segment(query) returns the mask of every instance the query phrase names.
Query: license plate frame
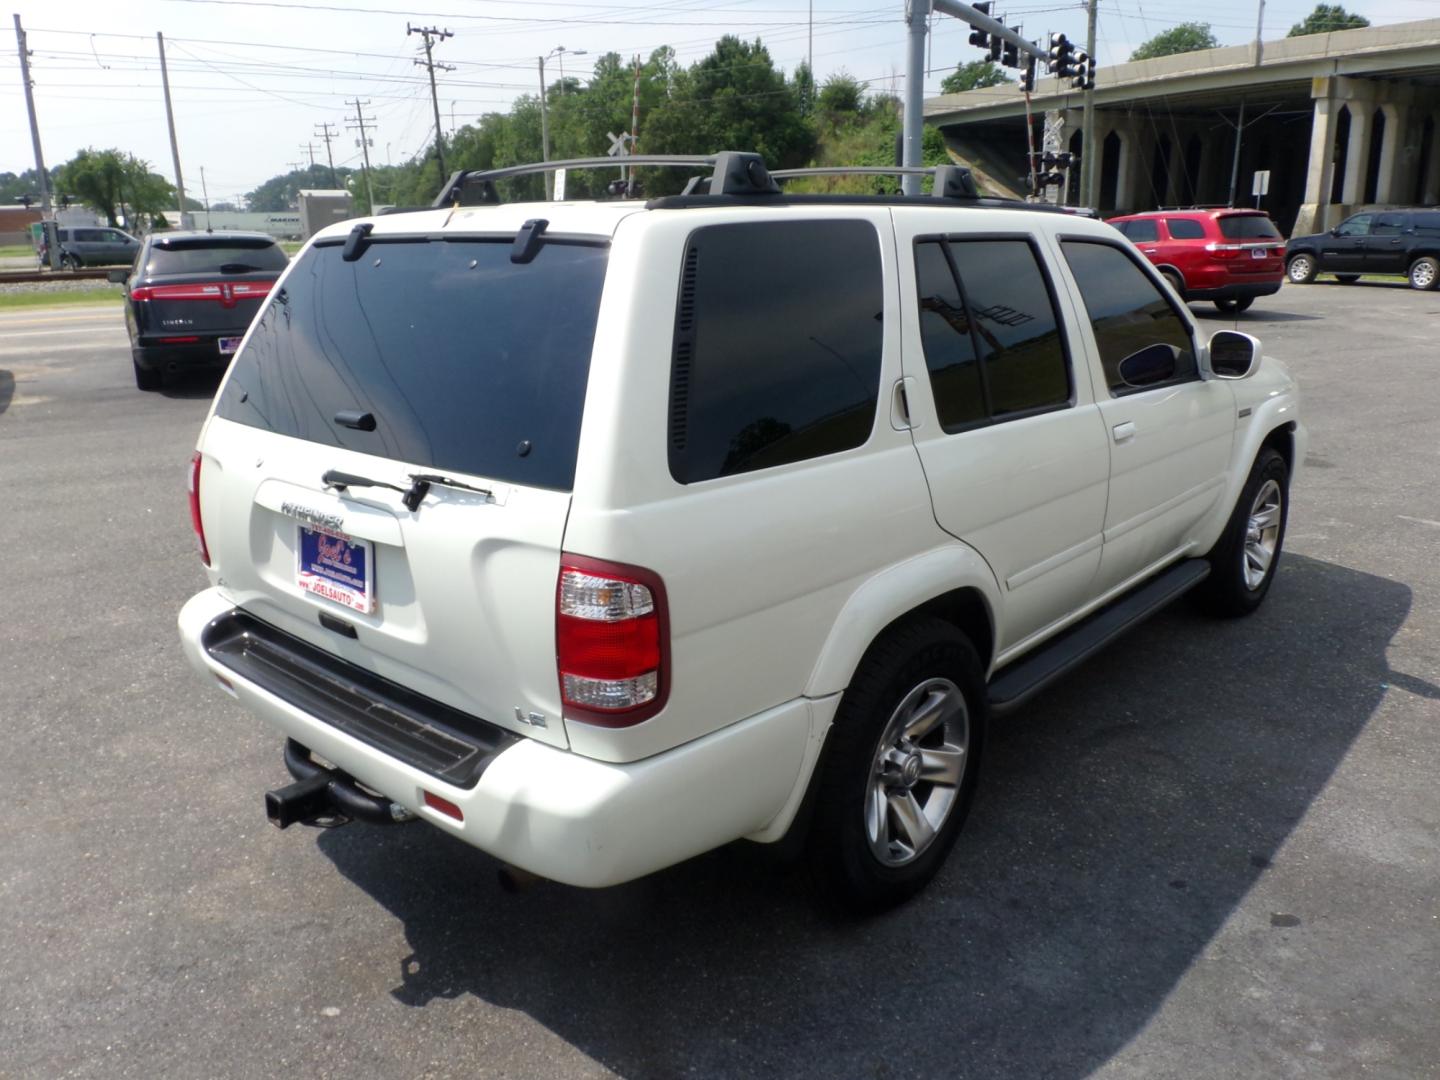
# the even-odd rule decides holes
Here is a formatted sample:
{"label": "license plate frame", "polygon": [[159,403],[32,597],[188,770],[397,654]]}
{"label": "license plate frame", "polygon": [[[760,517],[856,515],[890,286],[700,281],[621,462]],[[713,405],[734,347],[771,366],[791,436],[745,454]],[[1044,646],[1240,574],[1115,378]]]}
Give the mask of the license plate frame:
{"label": "license plate frame", "polygon": [[1251,250],[1252,259],[1264,259],[1268,257],[1268,249],[1264,248],[1256,248]]}
{"label": "license plate frame", "polygon": [[312,528],[302,524],[296,526],[296,583],[302,591],[362,614],[372,614],[376,608],[374,549],[373,542],[330,530]]}
{"label": "license plate frame", "polygon": [[222,337],[218,339],[218,350],[221,356],[229,356],[234,354],[238,349],[242,340],[242,336],[234,336],[230,337]]}

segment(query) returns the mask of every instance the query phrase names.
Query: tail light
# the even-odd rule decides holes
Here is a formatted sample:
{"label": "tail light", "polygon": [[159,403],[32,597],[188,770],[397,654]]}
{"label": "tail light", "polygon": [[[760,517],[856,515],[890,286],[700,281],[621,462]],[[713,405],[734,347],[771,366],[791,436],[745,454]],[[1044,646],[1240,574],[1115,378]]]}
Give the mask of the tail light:
{"label": "tail light", "polygon": [[669,632],[665,590],[657,574],[641,568],[567,554],[562,556],[557,592],[556,625],[558,675],[566,717],[608,727],[625,727],[644,721],[659,712],[668,696]]}
{"label": "tail light", "polygon": [[1233,259],[1239,256],[1242,251],[1246,250],[1245,245],[1236,243],[1226,244],[1213,242],[1206,244],[1205,249],[1214,259]]}
{"label": "tail light", "polygon": [[200,509],[200,484],[202,455],[197,451],[192,456],[189,467],[187,488],[191,523],[196,539],[199,553],[202,561],[207,567],[211,565]]}

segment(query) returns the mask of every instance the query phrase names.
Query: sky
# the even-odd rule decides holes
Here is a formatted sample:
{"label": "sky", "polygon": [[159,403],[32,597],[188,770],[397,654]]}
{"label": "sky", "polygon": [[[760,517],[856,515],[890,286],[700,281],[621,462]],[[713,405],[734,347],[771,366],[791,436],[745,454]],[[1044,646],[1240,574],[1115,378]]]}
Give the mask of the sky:
{"label": "sky", "polygon": [[[433,117],[418,35],[406,36],[406,25],[447,27],[455,35],[435,45],[435,58],[456,68],[438,73],[442,126],[448,131],[491,111],[506,111],[516,96],[539,91],[538,56],[563,48],[546,63],[547,82],[563,74],[585,79],[597,55],[613,50],[627,57],[670,44],[683,65],[701,59],[723,33],[764,40],[776,64],[790,72],[812,51],[817,79],[843,71],[881,92],[904,89],[904,0],[641,0],[554,0],[544,5],[525,0],[389,0],[11,0],[27,33],[43,151],[47,167],[65,162],[80,149],[114,147],[133,153],[173,181],[155,34],[163,31],[187,194],[201,198],[201,167],[211,202],[234,199],[299,162],[326,160],[318,126],[330,123],[335,164],[359,166],[357,133],[346,128],[357,94],[376,121],[372,163],[402,162],[430,143]],[[1101,66],[1124,61],[1139,43],[1186,20],[1208,21],[1221,44],[1241,44],[1254,38],[1259,0],[1099,0],[1097,55]],[[0,38],[0,172],[34,167],[12,20]],[[1086,6],[1078,0],[1004,0],[997,13],[1035,39],[1057,30],[1083,42]],[[967,40],[969,28],[948,16],[935,18],[925,90],[937,94],[940,79],[956,65],[982,56]],[[1354,0],[1345,6],[1379,25],[1440,16],[1440,0]],[[1264,0],[1265,38],[1279,38],[1315,6],[1314,0]]]}

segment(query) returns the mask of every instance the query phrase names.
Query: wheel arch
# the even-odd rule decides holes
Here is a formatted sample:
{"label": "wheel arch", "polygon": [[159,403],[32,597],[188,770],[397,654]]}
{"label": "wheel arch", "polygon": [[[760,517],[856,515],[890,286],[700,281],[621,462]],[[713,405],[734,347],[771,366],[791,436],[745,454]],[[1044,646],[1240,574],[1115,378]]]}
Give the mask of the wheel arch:
{"label": "wheel arch", "polygon": [[956,626],[969,637],[986,673],[993,661],[1000,605],[998,585],[989,566],[975,550],[959,543],[925,553],[889,568],[866,580],[851,596],[842,609],[820,653],[805,688],[806,696],[819,697],[844,691],[867,652],[892,629],[916,618],[938,617]]}

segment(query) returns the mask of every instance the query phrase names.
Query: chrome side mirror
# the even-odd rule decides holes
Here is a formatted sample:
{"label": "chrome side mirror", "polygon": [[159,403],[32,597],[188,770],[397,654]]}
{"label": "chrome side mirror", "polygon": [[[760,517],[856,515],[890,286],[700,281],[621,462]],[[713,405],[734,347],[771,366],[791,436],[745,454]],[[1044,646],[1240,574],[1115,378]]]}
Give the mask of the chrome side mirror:
{"label": "chrome side mirror", "polygon": [[1214,376],[1224,379],[1242,379],[1250,376],[1258,369],[1261,352],[1260,342],[1254,336],[1231,330],[1220,330],[1211,337],[1208,348],[1209,368]]}

